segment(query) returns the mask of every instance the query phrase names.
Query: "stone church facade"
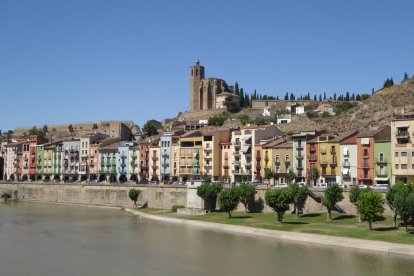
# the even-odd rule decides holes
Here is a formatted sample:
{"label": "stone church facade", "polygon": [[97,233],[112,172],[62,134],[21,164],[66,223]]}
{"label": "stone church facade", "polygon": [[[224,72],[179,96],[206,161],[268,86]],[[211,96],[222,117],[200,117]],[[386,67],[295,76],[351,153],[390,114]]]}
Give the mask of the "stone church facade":
{"label": "stone church facade", "polygon": [[198,59],[195,65],[191,66],[190,71],[190,112],[198,111],[203,110],[211,110],[223,108],[222,104],[224,96],[228,95],[233,94],[233,88],[227,84],[224,80],[216,78],[205,78],[205,70],[204,66],[201,66]]}

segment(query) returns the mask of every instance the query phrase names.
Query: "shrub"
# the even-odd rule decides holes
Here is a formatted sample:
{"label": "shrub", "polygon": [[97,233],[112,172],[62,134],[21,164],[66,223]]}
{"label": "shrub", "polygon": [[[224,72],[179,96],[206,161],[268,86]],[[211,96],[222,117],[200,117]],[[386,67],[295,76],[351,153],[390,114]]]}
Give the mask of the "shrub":
{"label": "shrub", "polygon": [[173,205],[171,209],[172,212],[176,213],[177,211],[177,209],[181,208],[185,208],[185,206],[183,205]]}
{"label": "shrub", "polygon": [[134,202],[135,206],[137,206],[136,202],[137,202],[140,192],[140,190],[136,189],[132,189],[128,192],[130,193],[128,194],[130,199]]}
{"label": "shrub", "polygon": [[231,217],[231,211],[232,211],[237,208],[237,206],[239,202],[239,193],[236,187],[232,187],[232,188],[225,190],[220,194],[219,198],[220,208],[224,211],[228,213],[229,217],[230,219]]}

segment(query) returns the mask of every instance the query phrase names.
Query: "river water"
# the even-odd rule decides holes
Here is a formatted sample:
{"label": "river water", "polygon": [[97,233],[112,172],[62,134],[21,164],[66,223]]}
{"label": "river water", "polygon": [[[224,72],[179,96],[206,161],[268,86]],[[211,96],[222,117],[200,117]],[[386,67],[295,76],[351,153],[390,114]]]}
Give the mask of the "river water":
{"label": "river water", "polygon": [[414,275],[414,258],[384,254],[368,253],[349,249],[320,247],[312,245],[304,245],[264,238],[254,238],[184,226],[166,224],[137,218],[120,210],[74,206],[19,202],[10,204],[0,203],[0,275],[260,275]]}

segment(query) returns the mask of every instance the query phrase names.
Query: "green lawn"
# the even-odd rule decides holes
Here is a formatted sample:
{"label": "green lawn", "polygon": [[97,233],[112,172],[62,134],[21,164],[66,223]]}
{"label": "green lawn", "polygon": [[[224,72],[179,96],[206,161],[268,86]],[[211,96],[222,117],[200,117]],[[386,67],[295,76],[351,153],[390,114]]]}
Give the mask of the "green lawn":
{"label": "green lawn", "polygon": [[150,208],[136,208],[138,211],[149,214],[156,214],[154,215],[161,214],[168,214],[172,213],[172,211],[167,209]]}
{"label": "green lawn", "polygon": [[373,223],[373,230],[369,230],[368,223],[364,222],[358,223],[356,216],[333,213],[333,221],[326,221],[326,213],[316,213],[304,214],[300,219],[296,219],[295,214],[285,214],[282,224],[276,223],[276,213],[233,213],[232,218],[228,218],[227,213],[213,212],[202,216],[185,216],[184,219],[196,220],[220,223],[270,229],[327,235],[355,238],[384,241],[389,242],[409,244],[414,244],[414,234],[406,234],[404,226],[396,230],[392,228],[392,217],[387,217],[384,221]]}

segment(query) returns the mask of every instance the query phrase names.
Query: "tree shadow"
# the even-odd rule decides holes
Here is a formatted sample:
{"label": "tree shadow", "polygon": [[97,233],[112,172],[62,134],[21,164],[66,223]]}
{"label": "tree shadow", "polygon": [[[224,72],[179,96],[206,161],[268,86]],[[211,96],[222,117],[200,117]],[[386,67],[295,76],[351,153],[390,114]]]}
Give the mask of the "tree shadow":
{"label": "tree shadow", "polygon": [[391,227],[376,227],[378,228],[373,228],[374,231],[380,231],[378,232],[387,231],[397,230],[397,228]]}
{"label": "tree shadow", "polygon": [[351,219],[357,217],[354,215],[342,215],[338,216],[332,219],[335,220],[340,220],[347,219]]}
{"label": "tree shadow", "polygon": [[308,224],[310,223],[307,222],[302,222],[296,221],[298,222],[282,222],[282,224],[299,225]]}
{"label": "tree shadow", "polygon": [[306,217],[319,217],[323,214],[319,213],[310,213],[306,214],[302,214],[301,217],[305,218]]}
{"label": "tree shadow", "polygon": [[237,219],[243,219],[252,218],[252,216],[244,215],[236,216],[232,215],[232,218]]}
{"label": "tree shadow", "polygon": [[249,202],[248,205],[249,212],[254,213],[261,213],[263,211],[264,207],[264,202],[262,198],[261,197],[256,200],[252,201]]}

